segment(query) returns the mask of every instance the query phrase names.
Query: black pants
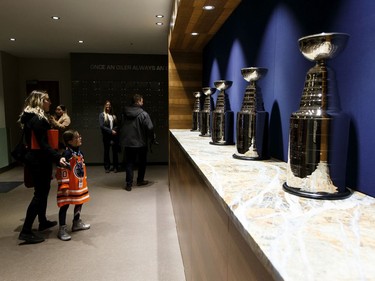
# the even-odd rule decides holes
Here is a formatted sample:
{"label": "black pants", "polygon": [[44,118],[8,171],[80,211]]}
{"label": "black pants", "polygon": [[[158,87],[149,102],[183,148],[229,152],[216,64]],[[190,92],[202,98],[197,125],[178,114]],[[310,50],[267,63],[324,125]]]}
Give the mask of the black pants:
{"label": "black pants", "polygon": [[47,220],[46,216],[47,202],[48,197],[51,185],[52,163],[47,163],[37,164],[33,163],[28,166],[29,167],[33,183],[34,183],[34,195],[27,209],[25,221],[22,230],[24,232],[30,232],[35,219],[38,216],[39,223],[45,223]]}
{"label": "black pants", "polygon": [[109,138],[103,138],[104,152],[104,166],[105,170],[109,170],[110,168],[111,163],[110,158],[110,150],[112,147],[112,153],[113,167],[114,169],[118,169],[118,159],[119,147],[118,143],[114,141]]}
{"label": "black pants", "polygon": [[[66,225],[66,219],[67,211],[70,205],[68,204],[61,207],[60,206],[59,215],[59,226]],[[78,204],[80,205],[74,205],[74,215],[73,220],[75,221],[79,220],[83,204]]]}
{"label": "black pants", "polygon": [[126,170],[126,185],[130,187],[133,183],[133,173],[134,175],[133,169],[138,157],[138,169],[137,182],[140,182],[144,180],[145,173],[146,169],[147,155],[147,147],[125,147],[126,158],[125,162]]}

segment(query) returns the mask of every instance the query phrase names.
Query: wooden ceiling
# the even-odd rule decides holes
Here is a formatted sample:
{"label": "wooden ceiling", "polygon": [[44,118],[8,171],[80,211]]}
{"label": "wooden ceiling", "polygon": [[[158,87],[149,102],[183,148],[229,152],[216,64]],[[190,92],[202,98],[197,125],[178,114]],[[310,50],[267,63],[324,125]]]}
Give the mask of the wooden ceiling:
{"label": "wooden ceiling", "polygon": [[[169,37],[169,49],[172,51],[195,52],[201,52],[205,46],[219,29],[242,0],[175,0],[174,6],[171,19],[171,25]],[[216,6],[214,10],[207,11],[202,8],[206,5],[211,5]],[[200,34],[196,36],[191,35],[192,32],[196,32]]]}

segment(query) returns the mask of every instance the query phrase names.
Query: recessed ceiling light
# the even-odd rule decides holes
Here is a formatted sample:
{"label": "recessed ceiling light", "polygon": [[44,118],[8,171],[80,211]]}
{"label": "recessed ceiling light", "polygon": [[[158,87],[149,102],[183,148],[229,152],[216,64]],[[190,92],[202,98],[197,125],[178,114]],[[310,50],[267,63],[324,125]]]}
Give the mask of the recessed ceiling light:
{"label": "recessed ceiling light", "polygon": [[14,38],[10,38],[10,41],[16,41],[16,39]]}
{"label": "recessed ceiling light", "polygon": [[164,15],[156,15],[157,18],[164,18]]}
{"label": "recessed ceiling light", "polygon": [[203,6],[203,10],[211,10],[215,9],[215,6],[211,5],[205,5],[207,6]]}
{"label": "recessed ceiling light", "polygon": [[164,24],[161,22],[156,22],[156,25],[161,26]]}
{"label": "recessed ceiling light", "polygon": [[191,34],[192,36],[196,36],[200,34],[197,32],[192,32]]}
{"label": "recessed ceiling light", "polygon": [[59,20],[61,18],[58,16],[52,16],[50,17],[54,20]]}

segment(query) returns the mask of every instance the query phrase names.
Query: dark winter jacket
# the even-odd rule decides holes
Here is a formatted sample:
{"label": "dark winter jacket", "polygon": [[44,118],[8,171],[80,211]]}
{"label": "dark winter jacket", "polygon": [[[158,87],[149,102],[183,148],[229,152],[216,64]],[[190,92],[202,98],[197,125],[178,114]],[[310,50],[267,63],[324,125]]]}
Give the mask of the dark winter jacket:
{"label": "dark winter jacket", "polygon": [[122,138],[121,142],[124,147],[147,147],[149,141],[153,140],[154,137],[153,124],[148,113],[142,109],[142,107],[138,105],[134,105],[125,108],[123,126],[121,131],[122,133]]}

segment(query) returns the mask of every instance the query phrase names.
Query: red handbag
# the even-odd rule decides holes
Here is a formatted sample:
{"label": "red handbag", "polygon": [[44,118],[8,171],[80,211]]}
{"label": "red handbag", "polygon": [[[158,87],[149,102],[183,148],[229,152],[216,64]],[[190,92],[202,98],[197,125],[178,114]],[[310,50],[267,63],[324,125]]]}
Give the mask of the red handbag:
{"label": "red handbag", "polygon": [[[52,148],[57,150],[58,149],[59,135],[59,131],[56,129],[51,129],[47,131],[48,141],[48,143]],[[32,130],[31,145],[31,149],[40,149],[40,147],[37,141],[33,131]]]}

